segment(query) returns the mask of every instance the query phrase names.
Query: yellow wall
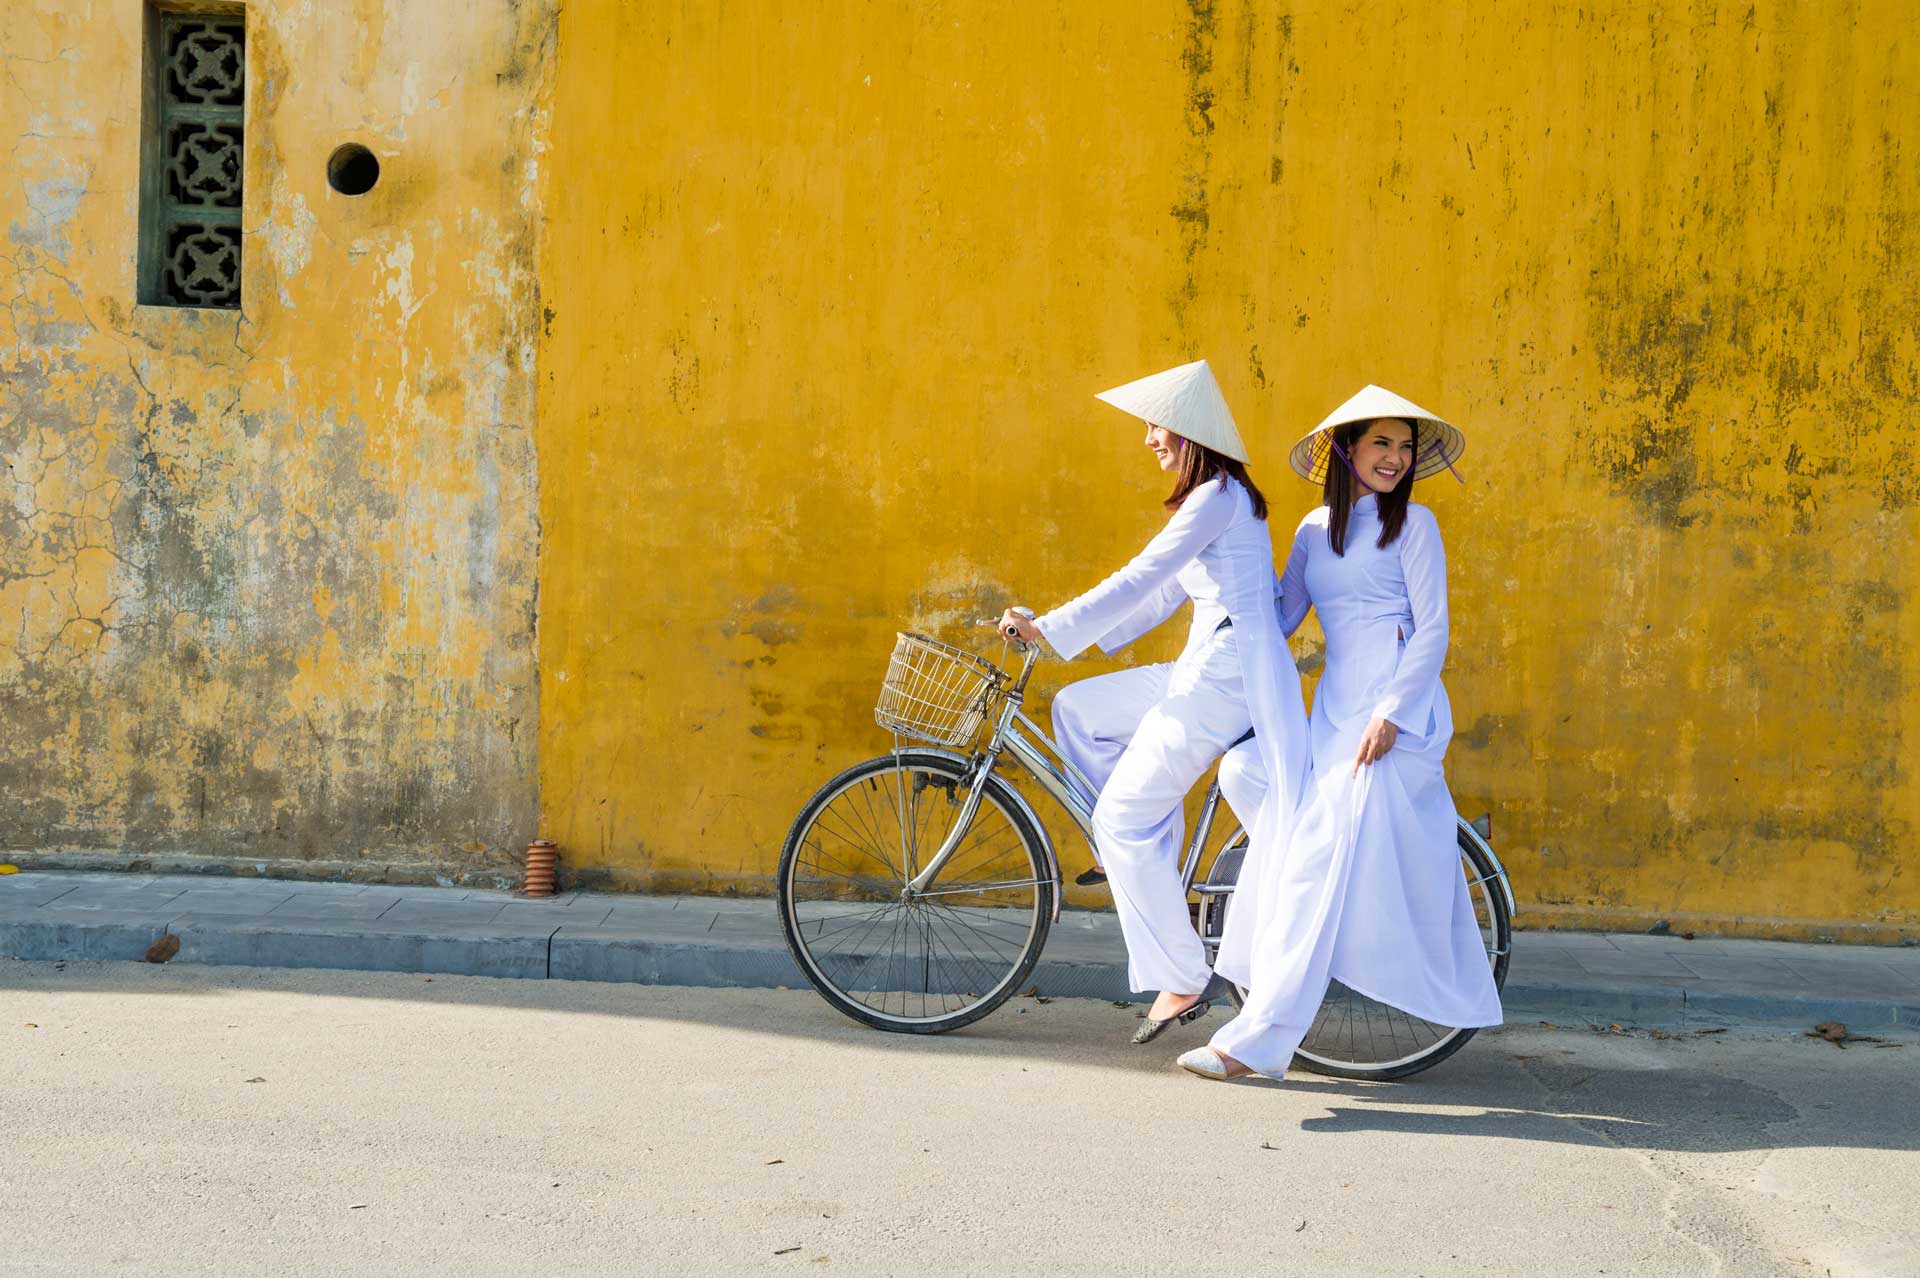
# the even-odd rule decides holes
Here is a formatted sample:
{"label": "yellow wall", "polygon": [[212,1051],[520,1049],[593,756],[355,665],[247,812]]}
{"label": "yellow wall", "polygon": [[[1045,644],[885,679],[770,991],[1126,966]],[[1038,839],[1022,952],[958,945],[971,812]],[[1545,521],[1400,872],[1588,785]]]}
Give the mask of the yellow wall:
{"label": "yellow wall", "polygon": [[1346,5],[1307,3],[944,4],[897,11],[864,3],[577,3],[562,12],[540,280],[552,318],[539,347],[541,812],[574,863],[642,883],[763,889],[790,815],[830,771],[884,747],[869,706],[896,626],[965,636],[964,623],[1019,598],[1043,607],[1089,585],[1149,535],[1163,479],[1146,464],[1135,424],[1089,398],[1096,389],[1201,354],[1215,361],[1285,531],[1312,497],[1283,465],[1284,445],[1364,380],[1385,382],[1467,427],[1466,486],[1427,481],[1452,557],[1454,788],[1463,810],[1489,810],[1532,924],[1673,918],[1757,932],[1866,934],[1919,921],[1920,696],[1915,686],[1913,406],[1920,395],[1920,171],[1910,111],[1920,60],[1902,4]]}
{"label": "yellow wall", "polygon": [[[1913,533],[1920,482],[1907,441],[1920,387],[1920,178],[1907,99],[1920,71],[1903,4],[1412,5],[1136,2],[1101,6],[658,3],[373,0],[333,7],[251,4],[244,313],[135,307],[141,7],[84,3],[0,11],[0,124],[11,139],[0,204],[0,846],[37,852],[466,869],[500,866],[540,826],[579,867],[627,884],[763,890],[790,815],[827,774],[884,746],[869,708],[896,627],[974,640],[965,623],[1018,599],[1045,607],[1092,583],[1151,533],[1162,488],[1130,420],[1090,399],[1094,390],[1199,354],[1215,361],[1285,530],[1313,498],[1283,467],[1284,445],[1364,380],[1384,381],[1468,427],[1467,485],[1425,483],[1453,552],[1455,795],[1492,819],[1533,924],[1672,921],[1761,933],[1881,936],[1920,924]],[[356,201],[326,189],[325,157],[345,140],[369,144],[386,166],[379,187]],[[1045,686],[1108,666],[1049,667]],[[1169,654],[1172,632],[1121,660]],[[1056,825],[1073,870],[1085,849]]]}
{"label": "yellow wall", "polygon": [[[141,117],[141,5],[120,3],[10,4],[0,11],[0,113],[10,156],[0,182],[0,458],[7,468],[0,526],[0,847],[173,858],[316,859],[379,872],[388,861],[431,862],[445,872],[507,860],[535,822],[533,338],[537,322],[535,183],[552,67],[553,5],[366,0],[350,5],[250,3],[243,313],[134,306]],[[368,144],[385,165],[380,185],[359,200],[333,194],[324,180],[328,154],[348,140]]]}

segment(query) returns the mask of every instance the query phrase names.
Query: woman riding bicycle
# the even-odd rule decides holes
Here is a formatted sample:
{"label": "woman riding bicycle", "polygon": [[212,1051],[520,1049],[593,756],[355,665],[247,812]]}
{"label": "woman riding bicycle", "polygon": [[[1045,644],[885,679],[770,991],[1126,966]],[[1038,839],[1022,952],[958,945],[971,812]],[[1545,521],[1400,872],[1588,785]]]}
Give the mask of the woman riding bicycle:
{"label": "woman riding bicycle", "polygon": [[[1428,1021],[1464,1029],[1501,1023],[1499,999],[1455,845],[1456,816],[1441,766],[1452,729],[1449,701],[1439,678],[1448,640],[1445,558],[1437,525],[1429,509],[1409,501],[1415,479],[1450,468],[1465,446],[1457,428],[1388,391],[1371,385],[1338,408],[1291,450],[1295,471],[1323,485],[1326,504],[1305,516],[1296,534],[1281,585],[1278,625],[1289,636],[1314,607],[1326,636],[1326,666],[1315,695],[1311,725],[1311,783],[1277,857],[1262,857],[1258,841],[1246,859],[1215,969],[1250,991],[1242,1013],[1178,1062],[1192,1072],[1215,1079],[1284,1072],[1314,1019],[1330,980]],[[1222,760],[1219,784],[1237,813],[1271,807],[1267,753],[1239,747]]]}
{"label": "woman riding bicycle", "polygon": [[1108,877],[1128,950],[1130,988],[1159,993],[1134,1042],[1148,1042],[1171,1023],[1192,1021],[1207,1011],[1211,971],[1189,915],[1178,867],[1185,794],[1218,756],[1252,727],[1264,777],[1277,778],[1250,824],[1256,856],[1297,807],[1307,774],[1306,722],[1298,675],[1274,608],[1275,575],[1264,499],[1246,472],[1247,453],[1210,367],[1203,359],[1105,392],[1097,397],[1147,422],[1146,445],[1175,481],[1167,524],[1129,563],[1094,588],[1035,620],[1010,609],[999,621],[1003,631],[1031,642],[1040,637],[1067,660],[1094,644],[1110,654],[1162,623],[1190,598],[1195,606],[1188,640],[1178,660],[1089,678],[1063,688],[1050,711],[1059,748],[1099,789],[1092,822],[1098,857]]}

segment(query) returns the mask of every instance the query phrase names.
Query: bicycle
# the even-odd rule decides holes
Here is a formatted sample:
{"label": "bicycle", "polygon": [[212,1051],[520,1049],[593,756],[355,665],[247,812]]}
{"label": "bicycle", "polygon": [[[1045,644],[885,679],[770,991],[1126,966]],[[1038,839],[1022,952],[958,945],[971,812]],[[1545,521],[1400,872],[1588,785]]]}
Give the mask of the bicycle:
{"label": "bicycle", "polygon": [[[800,810],[784,843],[775,886],[785,937],[798,967],[827,1002],[856,1021],[885,1031],[926,1034],[957,1030],[990,1014],[1029,980],[1061,907],[1062,874],[1051,838],[1035,810],[1004,774],[1010,759],[1062,808],[1091,846],[1095,788],[1024,711],[1025,691],[1039,656],[1038,646],[1013,642],[1001,651],[1024,651],[1019,672],[925,635],[899,633],[874,715],[896,738],[891,752],[853,765],[823,785]],[[1459,1050],[1476,1031],[1432,1024],[1333,983],[1295,1060],[1310,1072],[1349,1078],[1394,1080],[1429,1068]],[[1222,797],[1216,780],[1206,794],[1180,869],[1211,964],[1249,841],[1244,828],[1234,830],[1201,876],[1200,865]],[[1504,985],[1511,949],[1512,890],[1483,823],[1458,822],[1457,843],[1497,986]]]}

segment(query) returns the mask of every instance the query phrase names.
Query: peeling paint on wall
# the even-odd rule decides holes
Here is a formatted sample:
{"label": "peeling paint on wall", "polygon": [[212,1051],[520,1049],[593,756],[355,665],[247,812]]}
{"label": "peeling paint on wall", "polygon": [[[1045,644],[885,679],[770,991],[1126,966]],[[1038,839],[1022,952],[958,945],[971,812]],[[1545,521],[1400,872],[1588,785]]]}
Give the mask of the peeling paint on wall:
{"label": "peeling paint on wall", "polygon": [[[0,845],[51,851],[504,865],[535,821],[533,317],[538,308],[530,169],[550,93],[553,7],[500,3],[448,28],[434,5],[396,1],[339,15],[268,3],[250,5],[245,294],[242,313],[135,307],[132,299],[140,134],[141,6],[120,6],[111,17],[29,6],[0,15],[0,115],[21,137],[0,192],[0,454],[7,486],[0,513]],[[341,140],[365,142],[383,159],[381,184],[353,200],[326,187],[325,159]]]}

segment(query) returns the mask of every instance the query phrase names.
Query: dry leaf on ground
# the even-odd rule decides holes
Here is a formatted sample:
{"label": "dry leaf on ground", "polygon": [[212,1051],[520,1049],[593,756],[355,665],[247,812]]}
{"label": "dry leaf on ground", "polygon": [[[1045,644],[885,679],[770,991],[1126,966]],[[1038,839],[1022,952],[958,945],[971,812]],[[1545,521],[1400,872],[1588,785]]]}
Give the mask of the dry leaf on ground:
{"label": "dry leaf on ground", "polygon": [[1846,1023],[1835,1021],[1826,1021],[1817,1024],[1806,1036],[1825,1039],[1843,1050],[1849,1037]]}

